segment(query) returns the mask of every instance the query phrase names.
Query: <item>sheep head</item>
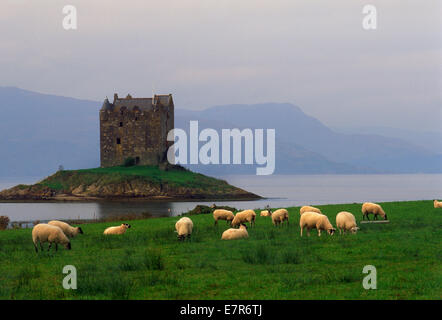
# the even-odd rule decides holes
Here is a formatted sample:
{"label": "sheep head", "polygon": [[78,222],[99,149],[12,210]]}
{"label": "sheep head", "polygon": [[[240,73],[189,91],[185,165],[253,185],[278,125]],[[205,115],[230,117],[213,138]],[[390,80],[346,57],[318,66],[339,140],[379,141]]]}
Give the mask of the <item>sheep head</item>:
{"label": "sheep head", "polygon": [[361,228],[358,227],[354,227],[349,230],[354,234]]}

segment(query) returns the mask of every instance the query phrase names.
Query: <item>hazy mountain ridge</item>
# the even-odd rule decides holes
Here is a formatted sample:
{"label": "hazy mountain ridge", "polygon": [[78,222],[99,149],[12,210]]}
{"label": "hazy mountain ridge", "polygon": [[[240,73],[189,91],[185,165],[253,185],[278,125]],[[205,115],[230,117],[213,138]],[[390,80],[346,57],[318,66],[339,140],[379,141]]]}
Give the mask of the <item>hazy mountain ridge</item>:
{"label": "hazy mountain ridge", "polygon": [[395,138],[403,140],[413,144],[424,148],[435,153],[442,153],[442,132],[432,131],[419,131],[397,128],[392,128],[380,126],[363,126],[359,127],[336,127],[332,129],[336,131],[347,134],[357,134],[355,133],[363,134],[378,135],[386,137]]}
{"label": "hazy mountain ridge", "polygon": [[[428,149],[397,138],[391,138],[370,134],[345,134],[329,128],[313,117],[306,115],[299,107],[286,103],[267,103],[254,105],[234,105],[218,106],[200,111],[182,110],[176,105],[175,126],[187,129],[190,120],[198,120],[200,129],[209,127],[214,129],[229,128],[276,128],[276,173],[362,173],[403,172],[442,172],[442,156]],[[2,157],[0,161],[0,176],[6,177],[50,175],[61,165],[68,169],[99,167],[99,112],[102,102],[77,99],[37,93],[12,87],[0,87],[0,109],[4,120],[0,127]],[[242,173],[255,173],[254,166],[207,166],[188,166],[194,170],[209,174]]]}

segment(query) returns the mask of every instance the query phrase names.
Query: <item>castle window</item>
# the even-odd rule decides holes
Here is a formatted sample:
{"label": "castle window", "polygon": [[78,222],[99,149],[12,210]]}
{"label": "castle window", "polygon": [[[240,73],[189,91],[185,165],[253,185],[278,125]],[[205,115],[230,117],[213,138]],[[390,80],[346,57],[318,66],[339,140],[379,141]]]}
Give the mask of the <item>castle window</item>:
{"label": "castle window", "polygon": [[135,159],[135,163],[138,164],[140,163],[140,157],[137,156]]}
{"label": "castle window", "polygon": [[123,122],[120,122],[119,125],[119,127],[123,127]]}
{"label": "castle window", "polygon": [[119,138],[117,138],[117,144],[121,144],[121,139]]}
{"label": "castle window", "polygon": [[138,119],[138,117],[135,117],[135,121],[139,120]]}

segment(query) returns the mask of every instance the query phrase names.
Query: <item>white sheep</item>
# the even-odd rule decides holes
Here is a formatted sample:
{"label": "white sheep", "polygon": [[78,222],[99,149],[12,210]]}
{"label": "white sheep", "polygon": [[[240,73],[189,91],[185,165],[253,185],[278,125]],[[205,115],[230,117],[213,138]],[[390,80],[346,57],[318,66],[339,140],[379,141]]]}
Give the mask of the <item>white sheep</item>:
{"label": "white sheep", "polygon": [[70,240],[59,227],[41,223],[34,226],[32,230],[32,238],[36,252],[38,252],[37,243],[38,241],[40,244],[40,248],[43,252],[43,243],[49,242],[49,245],[48,252],[54,242],[56,245],[56,251],[58,251],[58,243],[62,244],[66,249],[70,250],[71,248]]}
{"label": "white sheep", "polygon": [[48,222],[49,225],[57,226],[62,229],[66,236],[67,236],[70,238],[72,238],[79,234],[83,234],[81,227],[73,227],[68,224],[68,223],[56,220],[53,220]]}
{"label": "white sheep", "polygon": [[260,216],[268,217],[271,216],[272,212],[269,210],[264,210],[260,212]]}
{"label": "white sheep", "polygon": [[248,238],[247,226],[245,224],[241,224],[239,228],[240,229],[233,228],[227,229],[227,230],[223,232],[221,239],[224,240],[232,240],[244,238]]}
{"label": "white sheep", "polygon": [[435,208],[442,208],[442,202],[440,202],[436,200],[433,201],[434,207]]}
{"label": "white sheep", "polygon": [[254,211],[249,209],[250,210],[246,210],[236,213],[236,214],[231,224],[234,227],[240,225],[241,223],[250,222],[250,224],[251,226],[255,224],[256,214]]}
{"label": "white sheep", "polygon": [[279,224],[283,225],[284,221],[287,221],[287,225],[289,224],[289,220],[288,211],[285,209],[278,209],[271,214],[273,225],[278,226]]}
{"label": "white sheep", "polygon": [[132,226],[126,223],[124,223],[119,226],[115,226],[106,228],[103,233],[105,235],[120,235],[125,233],[128,228],[132,228],[130,227]]}
{"label": "white sheep", "polygon": [[367,217],[367,220],[370,220],[368,215],[373,213],[375,221],[376,220],[378,220],[378,215],[379,215],[385,219],[383,220],[387,220],[387,216],[381,206],[378,204],[367,202],[362,205],[363,220],[365,220],[365,217]]}
{"label": "white sheep", "polygon": [[304,227],[307,229],[307,234],[309,237],[311,229],[318,229],[318,236],[321,236],[321,230],[327,231],[329,235],[334,235],[335,230],[328,219],[328,217],[322,214],[315,212],[304,212],[301,216],[300,220],[301,236],[302,237]]}
{"label": "white sheep", "polygon": [[219,219],[220,220],[226,220],[227,223],[230,224],[234,218],[234,214],[231,211],[223,209],[216,209],[215,211],[214,209],[213,216],[215,221],[215,225],[217,225]]}
{"label": "white sheep", "polygon": [[300,208],[300,215],[301,215],[306,212],[315,212],[321,214],[322,214],[321,210],[315,207],[309,206],[304,206]]}
{"label": "white sheep", "polygon": [[191,219],[187,217],[182,218],[176,222],[175,227],[176,231],[178,235],[178,240],[183,240],[187,237],[190,238],[193,228],[193,223]]}
{"label": "white sheep", "polygon": [[336,226],[338,230],[339,228],[340,234],[344,233],[344,235],[346,231],[351,231],[352,233],[356,233],[359,228],[358,226],[357,228],[356,220],[353,214],[349,212],[344,211],[337,213],[336,220]]}

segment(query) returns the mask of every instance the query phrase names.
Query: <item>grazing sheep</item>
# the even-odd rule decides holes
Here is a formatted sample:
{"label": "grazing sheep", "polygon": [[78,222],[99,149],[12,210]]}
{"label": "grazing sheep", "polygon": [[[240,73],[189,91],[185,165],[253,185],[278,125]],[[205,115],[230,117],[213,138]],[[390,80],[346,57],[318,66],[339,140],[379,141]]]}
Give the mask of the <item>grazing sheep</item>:
{"label": "grazing sheep", "polygon": [[128,228],[131,228],[131,225],[124,223],[119,226],[108,227],[104,232],[103,234],[106,235],[120,235],[125,233]]}
{"label": "grazing sheep", "polygon": [[304,206],[300,208],[300,215],[301,215],[306,212],[315,212],[321,214],[322,214],[321,210],[315,207],[309,206]]}
{"label": "grazing sheep", "polygon": [[278,226],[279,224],[283,225],[284,221],[287,221],[287,225],[289,224],[289,220],[288,211],[285,209],[278,209],[271,214],[273,225]]}
{"label": "grazing sheep", "polygon": [[250,222],[250,224],[251,226],[255,224],[256,214],[254,211],[249,209],[250,210],[245,210],[237,213],[234,218],[231,224],[234,227],[240,225],[241,223]]}
{"label": "grazing sheep", "polygon": [[301,236],[302,238],[303,230],[306,227],[308,237],[310,234],[310,229],[318,229],[318,236],[321,236],[321,230],[326,230],[330,235],[334,235],[335,230],[329,221],[328,217],[322,214],[315,212],[304,212],[301,216],[300,220]]}
{"label": "grazing sheep", "polygon": [[54,242],[56,245],[56,251],[58,251],[58,243],[62,244],[66,249],[70,250],[71,246],[69,238],[65,235],[61,228],[51,225],[41,223],[34,226],[32,232],[32,239],[34,244],[35,250],[38,254],[37,242],[39,242],[41,251],[43,251],[43,243],[49,242],[49,245],[48,252]]}
{"label": "grazing sheep", "polygon": [[193,228],[193,223],[191,219],[187,217],[182,218],[176,222],[175,227],[177,234],[178,240],[183,240],[187,237],[190,238]]}
{"label": "grazing sheep", "polygon": [[368,221],[369,220],[370,220],[368,215],[370,214],[370,213],[374,215],[374,219],[377,220],[378,220],[378,215],[379,215],[385,219],[383,220],[387,220],[387,216],[381,206],[377,204],[373,203],[365,202],[362,206],[363,219],[364,221],[366,216]]}
{"label": "grazing sheep", "polygon": [[442,202],[440,202],[436,200],[434,200],[433,204],[434,202],[434,208],[442,208]]}
{"label": "grazing sheep", "polygon": [[247,226],[246,225],[241,223],[239,229],[233,228],[231,228],[223,232],[221,239],[224,240],[232,240],[244,238],[248,238]]}
{"label": "grazing sheep", "polygon": [[269,210],[264,210],[260,212],[260,216],[262,216],[267,217],[272,215],[272,212]]}
{"label": "grazing sheep", "polygon": [[357,228],[356,220],[353,214],[349,212],[344,211],[337,213],[336,220],[336,225],[340,232],[340,235],[343,231],[344,235],[346,231],[351,231],[352,233],[356,233],[359,228],[358,226]]}
{"label": "grazing sheep", "polygon": [[223,209],[216,209],[215,211],[214,209],[213,216],[215,221],[215,225],[217,225],[219,219],[220,220],[226,220],[227,223],[230,224],[234,218],[234,214],[231,211]]}
{"label": "grazing sheep", "polygon": [[72,238],[79,234],[83,234],[81,227],[73,227],[71,226],[67,223],[61,221],[53,220],[48,222],[49,225],[57,226],[62,229],[66,236],[70,238]]}

